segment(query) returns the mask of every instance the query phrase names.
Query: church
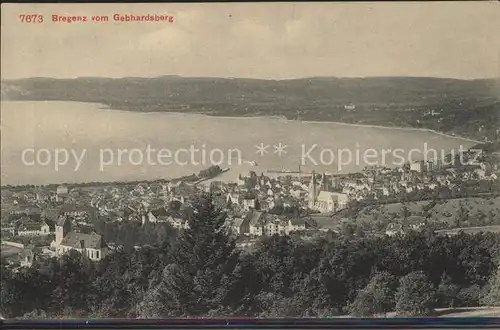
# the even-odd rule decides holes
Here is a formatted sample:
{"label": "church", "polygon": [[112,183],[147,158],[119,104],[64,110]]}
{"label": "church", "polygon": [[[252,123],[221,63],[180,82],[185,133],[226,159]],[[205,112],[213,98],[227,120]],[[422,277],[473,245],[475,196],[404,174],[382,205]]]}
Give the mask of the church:
{"label": "church", "polygon": [[101,235],[93,232],[88,234],[72,231],[71,219],[64,215],[60,215],[55,226],[55,241],[52,242],[51,247],[55,249],[56,253],[56,256],[61,256],[71,250],[75,250],[85,255],[90,259],[94,261],[98,261],[104,258],[108,254],[108,249]]}
{"label": "church", "polygon": [[313,170],[311,181],[309,185],[308,198],[308,205],[309,209],[315,210],[324,213],[336,212],[346,207],[348,202],[348,196],[345,194],[330,191],[330,185],[327,177],[325,173],[323,173],[320,180],[320,184],[318,185],[315,172]]}

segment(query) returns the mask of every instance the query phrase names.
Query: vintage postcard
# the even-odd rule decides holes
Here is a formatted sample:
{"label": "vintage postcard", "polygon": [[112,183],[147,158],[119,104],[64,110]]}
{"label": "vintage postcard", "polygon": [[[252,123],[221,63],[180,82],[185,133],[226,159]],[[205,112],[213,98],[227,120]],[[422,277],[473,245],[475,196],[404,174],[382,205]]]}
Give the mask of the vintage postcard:
{"label": "vintage postcard", "polygon": [[189,317],[218,318],[364,317],[383,318],[415,316],[500,316],[500,2],[384,2],[288,3],[50,4],[1,4],[1,316],[6,319],[129,319]]}

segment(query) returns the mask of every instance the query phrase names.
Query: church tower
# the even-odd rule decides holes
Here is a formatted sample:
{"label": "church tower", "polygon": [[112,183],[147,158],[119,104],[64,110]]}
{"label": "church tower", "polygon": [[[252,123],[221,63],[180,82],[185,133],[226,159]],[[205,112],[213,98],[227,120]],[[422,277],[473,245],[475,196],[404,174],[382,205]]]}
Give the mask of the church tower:
{"label": "church tower", "polygon": [[309,186],[308,196],[309,208],[313,208],[316,201],[317,196],[319,192],[317,191],[316,176],[315,172],[313,170],[311,180]]}
{"label": "church tower", "polygon": [[64,215],[60,215],[56,223],[55,228],[55,239],[56,247],[58,247],[61,243],[63,239],[71,230],[71,221],[68,217]]}
{"label": "church tower", "polygon": [[330,183],[328,178],[324,172],[322,175],[321,186],[321,190],[324,191],[329,191],[330,189]]}

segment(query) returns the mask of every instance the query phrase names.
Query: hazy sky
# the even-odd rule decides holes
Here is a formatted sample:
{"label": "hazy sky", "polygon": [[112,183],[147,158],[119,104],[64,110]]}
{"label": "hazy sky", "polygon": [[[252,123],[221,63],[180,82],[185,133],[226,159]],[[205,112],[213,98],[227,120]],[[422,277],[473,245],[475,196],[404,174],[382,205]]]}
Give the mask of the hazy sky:
{"label": "hazy sky", "polygon": [[[60,77],[95,76],[152,76],[167,75],[269,78],[275,79],[314,76],[430,76],[464,78],[500,77],[500,2],[472,2],[386,3],[313,3],[182,4],[2,4],[1,27],[1,73],[3,79],[37,76]],[[175,16],[175,23],[150,22],[126,23],[113,21],[111,16],[115,14],[162,14]],[[71,15],[110,15],[110,21],[106,23],[51,23],[51,14]],[[18,16],[23,13],[44,14],[44,23],[21,23]]]}

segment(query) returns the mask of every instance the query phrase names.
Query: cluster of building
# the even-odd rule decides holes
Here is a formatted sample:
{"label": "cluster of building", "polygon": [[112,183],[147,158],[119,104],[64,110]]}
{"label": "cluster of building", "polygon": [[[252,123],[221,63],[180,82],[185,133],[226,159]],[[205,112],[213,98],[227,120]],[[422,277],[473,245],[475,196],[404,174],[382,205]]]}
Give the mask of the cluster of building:
{"label": "cluster of building", "polygon": [[307,221],[303,218],[298,217],[292,218],[284,216],[276,215],[263,211],[258,211],[252,210],[245,215],[245,217],[234,217],[228,218],[228,225],[232,232],[236,235],[259,236],[266,235],[270,236],[275,235],[288,235],[293,232],[306,230],[307,226]]}
{"label": "cluster of building", "polygon": [[[53,234],[54,240],[42,251],[53,256],[60,256],[71,250],[78,251],[97,261],[105,257],[110,251],[103,237],[93,231],[93,221],[98,218],[110,222],[132,221],[142,225],[165,223],[176,229],[189,229],[185,211],[200,190],[211,193],[216,203],[228,213],[228,227],[234,235],[254,237],[266,235],[280,235],[322,229],[310,221],[311,215],[318,214],[327,218],[347,208],[351,201],[386,199],[394,198],[403,193],[412,193],[420,191],[434,191],[443,187],[452,188],[468,180],[498,182],[500,171],[497,162],[482,161],[478,165],[461,170],[437,161],[417,161],[398,168],[376,167],[365,168],[362,172],[342,175],[331,175],[324,173],[293,176],[285,173],[277,178],[252,172],[245,176],[241,174],[235,182],[214,181],[194,184],[182,180],[72,187],[62,185],[56,188],[42,187],[30,187],[22,189],[1,189],[2,213],[2,241],[6,237],[45,238]],[[395,227],[387,231],[392,233],[401,230]]]}
{"label": "cluster of building", "polygon": [[108,250],[102,236],[92,231],[92,220],[96,214],[96,209],[74,201],[83,195],[79,191],[70,192],[68,186],[59,186],[53,192],[48,188],[42,188],[38,187],[26,190],[10,189],[2,189],[2,245],[8,245],[22,249],[20,256],[20,266],[29,266],[36,257],[59,257],[73,249],[86,255],[92,260],[99,261],[107,255]]}

